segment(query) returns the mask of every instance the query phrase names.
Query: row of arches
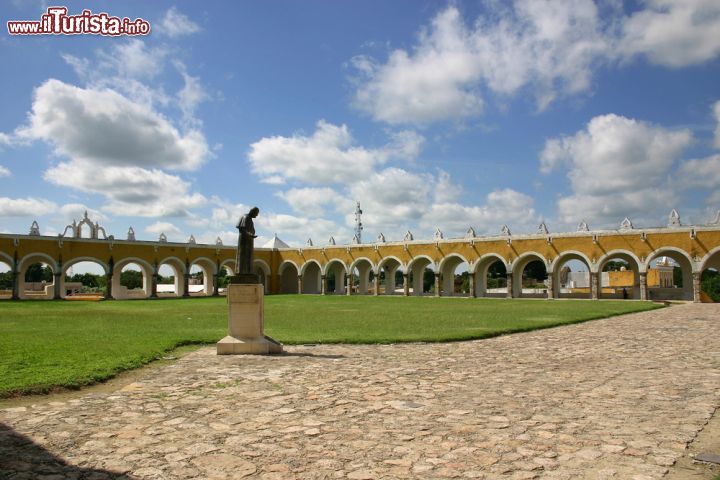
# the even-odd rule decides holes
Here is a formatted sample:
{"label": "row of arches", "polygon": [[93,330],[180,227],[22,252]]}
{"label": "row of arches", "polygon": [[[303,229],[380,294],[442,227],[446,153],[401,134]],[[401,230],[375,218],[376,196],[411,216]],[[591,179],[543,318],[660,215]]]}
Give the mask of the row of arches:
{"label": "row of arches", "polygon": [[[177,257],[168,257],[154,265],[140,258],[128,257],[120,260],[111,265],[98,258],[88,257],[78,257],[61,264],[45,253],[36,253],[25,256],[16,263],[12,258],[0,251],[0,298],[37,299],[65,298],[79,293],[76,282],[68,281],[73,268],[97,272],[93,275],[102,285],[97,289],[97,295],[117,299],[200,296],[220,295],[224,293],[223,277],[234,274],[235,260],[227,260],[219,264],[208,258],[199,258],[188,264]],[[271,270],[266,261],[255,259],[255,271],[268,294]]]}
{"label": "row of arches", "polygon": [[323,265],[313,259],[299,265],[287,259],[278,268],[280,293],[331,294],[420,295],[490,297],[583,298],[651,299],[656,300],[698,300],[700,293],[700,279],[703,271],[717,272],[720,268],[720,248],[714,250],[699,261],[693,260],[685,251],[672,247],[658,249],[646,258],[640,259],[633,252],[625,250],[610,251],[594,262],[578,251],[567,251],[550,261],[537,252],[526,252],[509,264],[500,254],[489,253],[471,262],[459,254],[450,254],[438,262],[427,256],[417,256],[406,264],[396,257],[386,257],[376,264],[367,258],[358,258],[348,266],[339,259],[331,259]]}

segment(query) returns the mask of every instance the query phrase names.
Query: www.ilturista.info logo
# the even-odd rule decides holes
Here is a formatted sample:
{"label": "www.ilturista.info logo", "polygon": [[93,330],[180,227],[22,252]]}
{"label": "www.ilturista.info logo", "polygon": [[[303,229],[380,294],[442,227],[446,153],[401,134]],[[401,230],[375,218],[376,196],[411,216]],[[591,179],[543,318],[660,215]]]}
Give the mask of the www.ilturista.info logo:
{"label": "www.ilturista.info logo", "polygon": [[149,22],[139,18],[132,20],[126,17],[122,18],[111,16],[104,12],[95,14],[86,8],[80,15],[67,15],[68,9],[64,7],[49,7],[46,14],[42,14],[40,21],[7,21],[8,34],[15,35],[67,35],[88,34],[108,36],[135,35],[148,35],[151,29]]}

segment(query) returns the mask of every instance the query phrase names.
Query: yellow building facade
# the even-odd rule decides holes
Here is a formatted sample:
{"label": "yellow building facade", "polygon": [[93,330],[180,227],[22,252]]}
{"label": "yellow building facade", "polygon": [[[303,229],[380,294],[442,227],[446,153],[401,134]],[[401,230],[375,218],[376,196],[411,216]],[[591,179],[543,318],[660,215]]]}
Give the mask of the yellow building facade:
{"label": "yellow building facade", "polygon": [[[432,240],[416,240],[408,233],[403,241],[342,245],[307,246],[299,248],[256,248],[254,263],[268,293],[422,295],[425,270],[430,269],[434,274],[433,296],[459,295],[455,290],[455,274],[461,264],[469,273],[469,296],[537,297],[558,298],[578,296],[562,291],[559,281],[560,268],[572,259],[583,264],[590,277],[589,289],[579,296],[594,299],[611,297],[601,273],[609,260],[623,260],[628,266],[620,283],[627,284],[625,295],[629,298],[645,300],[667,296],[678,299],[700,301],[700,274],[707,268],[720,269],[720,225],[683,226],[649,229],[636,229],[626,225],[617,230],[585,231],[551,234],[542,224],[538,234],[520,235],[475,236],[472,232],[463,238],[444,239],[438,231]],[[121,240],[105,236],[101,226],[90,223],[90,238],[82,238],[82,223],[88,223],[87,218],[57,237],[41,236],[35,223],[29,234],[0,234],[0,261],[9,265],[13,275],[13,288],[6,296],[12,298],[65,298],[65,275],[70,267],[80,262],[91,261],[101,266],[107,278],[107,298],[156,298],[159,267],[167,265],[175,272],[175,296],[189,296],[188,279],[191,268],[196,265],[204,272],[203,295],[218,295],[218,273],[224,266],[233,274],[236,246],[197,244],[192,237],[187,243],[152,241]],[[672,259],[682,270],[683,287],[660,292],[653,289],[662,288],[651,265],[662,257]],[[54,281],[38,294],[27,291],[24,278],[28,267],[35,263],[47,264],[54,272]],[[535,261],[542,262],[548,274],[545,289],[528,293],[521,283],[526,266]],[[131,263],[140,266],[144,281],[142,290],[128,292],[120,283],[120,272]],[[488,268],[498,261],[506,270],[504,291],[487,289]]]}

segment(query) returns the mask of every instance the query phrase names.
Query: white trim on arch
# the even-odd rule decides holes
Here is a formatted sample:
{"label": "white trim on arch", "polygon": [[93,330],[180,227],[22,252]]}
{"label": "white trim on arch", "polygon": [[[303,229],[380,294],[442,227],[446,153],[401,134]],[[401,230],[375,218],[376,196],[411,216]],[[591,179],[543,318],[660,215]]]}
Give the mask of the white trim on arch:
{"label": "white trim on arch", "polygon": [[701,260],[699,263],[699,272],[703,272],[708,267],[706,266],[709,260],[716,254],[720,253],[720,246],[718,246],[709,251]]}
{"label": "white trim on arch", "polygon": [[580,257],[584,262],[588,268],[589,273],[592,269],[593,262],[585,255],[581,252],[574,250],[567,250],[563,251],[552,261],[548,270],[548,274],[555,271],[557,265],[565,264],[568,261],[573,260],[573,258],[569,258],[568,260],[563,260],[567,257]]}
{"label": "white trim on arch", "polygon": [[[343,274],[348,274],[348,268],[346,264],[342,260],[338,258],[333,258],[326,263],[324,267],[320,266],[321,275],[328,275],[328,269],[332,264],[338,263],[343,266]],[[320,265],[316,260],[308,260],[303,266],[303,272],[306,265],[311,262],[314,262]]]}
{"label": "white trim on arch", "polygon": [[[23,275],[26,267],[25,262],[29,260],[37,259],[36,262],[45,263],[50,266],[54,273],[57,273],[58,267],[56,260],[46,253],[31,253],[24,256],[18,263],[18,271]],[[50,261],[44,261],[38,260],[42,258]]]}
{"label": "white trim on arch", "polygon": [[95,257],[81,256],[83,257],[76,257],[69,260],[63,263],[63,273],[67,272],[67,269],[74,265],[78,263],[85,262],[96,263],[102,266],[102,267],[107,275],[109,272],[109,265],[99,259]]}
{"label": "white trim on arch", "polygon": [[599,258],[594,267],[593,273],[597,273],[602,272],[602,268],[606,262],[613,258],[622,258],[623,255],[627,256],[633,259],[636,263],[638,269],[638,273],[642,273],[646,271],[645,268],[645,264],[639,260],[639,258],[633,253],[627,250],[621,249],[615,249],[607,253]]}
{"label": "white trim on arch", "polygon": [[278,275],[282,275],[287,265],[291,265],[295,268],[297,276],[298,275],[300,275],[300,269],[296,263],[292,260],[284,260],[280,265],[278,268]]}
{"label": "white trim on arch", "polygon": [[350,266],[348,270],[351,272],[355,269],[360,262],[366,262],[370,264],[370,270],[374,272],[375,272],[376,266],[369,258],[365,257],[359,257],[354,260]]}
{"label": "white trim on arch", "polygon": [[662,247],[655,250],[647,256],[645,264],[645,269],[648,270],[652,261],[661,256],[668,256],[672,258],[670,255],[662,255],[663,252],[672,252],[677,253],[687,260],[691,268],[691,273],[696,273],[696,262],[690,256],[687,252],[677,247],[668,246],[666,247]]}

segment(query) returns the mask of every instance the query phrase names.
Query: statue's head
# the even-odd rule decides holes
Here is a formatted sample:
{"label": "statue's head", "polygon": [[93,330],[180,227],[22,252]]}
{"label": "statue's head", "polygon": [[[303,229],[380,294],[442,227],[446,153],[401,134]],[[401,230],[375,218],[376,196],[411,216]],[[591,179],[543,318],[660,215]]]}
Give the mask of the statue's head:
{"label": "statue's head", "polygon": [[253,207],[249,212],[249,214],[252,218],[256,218],[258,216],[259,212],[260,211],[258,207]]}

